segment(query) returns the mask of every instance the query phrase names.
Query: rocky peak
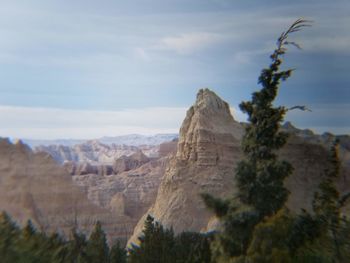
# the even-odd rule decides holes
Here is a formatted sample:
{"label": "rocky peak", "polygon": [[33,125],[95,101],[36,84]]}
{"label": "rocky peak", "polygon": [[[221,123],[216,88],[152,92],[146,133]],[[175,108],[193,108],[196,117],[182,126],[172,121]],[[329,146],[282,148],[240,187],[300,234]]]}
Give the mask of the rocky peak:
{"label": "rocky peak", "polygon": [[169,163],[158,191],[156,200],[154,204],[139,222],[130,241],[134,242],[142,229],[144,220],[147,214],[151,214],[166,226],[172,226],[175,232],[180,232],[184,230],[193,231],[199,231],[207,228],[208,223],[213,216],[211,212],[205,209],[205,206],[199,194],[205,192],[218,196],[229,193],[233,186],[232,174],[236,163],[240,156],[240,139],[244,129],[232,117],[228,104],[211,91],[207,89],[201,89],[198,93],[195,104],[189,109],[181,127],[176,155]]}
{"label": "rocky peak", "polygon": [[227,159],[223,151],[219,150],[223,146],[229,150],[233,146],[233,142],[238,140],[242,134],[242,128],[232,117],[228,103],[224,101],[213,92],[208,89],[199,90],[195,104],[187,111],[186,117],[181,127],[178,145],[177,158],[184,160],[189,160],[197,162],[204,165],[215,165],[222,160]]}
{"label": "rocky peak", "polygon": [[[206,231],[214,229],[217,222],[216,218],[206,207],[200,197],[200,193],[208,193],[216,197],[228,197],[237,191],[234,181],[235,174],[234,170],[237,164],[242,157],[240,145],[244,127],[235,121],[230,113],[228,105],[210,90],[205,89],[199,91],[196,102],[188,111],[181,128],[176,156],[169,163],[159,188],[155,202],[145,215],[141,218],[134,231],[134,235],[129,239],[129,244],[137,241],[137,237],[141,233],[146,215],[150,214],[167,227],[172,227],[176,233],[183,231]],[[297,129],[288,122],[283,129],[299,132],[290,136],[288,143],[280,152],[281,159],[289,161],[294,168],[293,174],[285,180],[286,188],[291,192],[286,206],[292,211],[298,211],[311,208],[313,195],[319,184],[322,177],[322,173],[328,166],[328,148],[318,142],[328,140],[333,137],[329,134],[321,135],[326,139],[318,138],[321,136],[312,136],[311,131]],[[337,182],[340,192],[344,193],[349,191],[349,166],[345,166]],[[346,156],[350,156],[344,146],[342,155],[343,165],[348,160]],[[348,136],[342,136],[342,145],[350,145]],[[350,204],[343,210],[346,214],[350,213]],[[303,134],[311,134],[307,136]]]}

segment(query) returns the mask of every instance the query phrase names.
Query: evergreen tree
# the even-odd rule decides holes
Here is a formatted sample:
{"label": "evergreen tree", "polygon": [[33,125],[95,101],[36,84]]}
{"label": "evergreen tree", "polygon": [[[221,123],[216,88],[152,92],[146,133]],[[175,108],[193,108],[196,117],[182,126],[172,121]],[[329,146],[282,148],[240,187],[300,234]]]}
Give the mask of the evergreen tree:
{"label": "evergreen tree", "polygon": [[56,252],[55,259],[57,262],[82,263],[88,263],[86,250],[87,242],[86,238],[84,234],[80,233],[74,228],[71,232],[71,239],[66,243],[64,247],[62,247]]}
{"label": "evergreen tree", "polygon": [[109,248],[107,242],[106,236],[103,230],[102,229],[101,223],[98,221],[95,225],[94,230],[93,230],[87,243],[86,250],[87,257],[89,263],[108,263],[109,255]]}
{"label": "evergreen tree", "polygon": [[6,212],[2,212],[0,215],[0,254],[1,262],[6,263],[10,263],[18,261],[18,254],[16,250],[16,244],[20,236],[20,231],[16,224],[12,221],[10,217]]}
{"label": "evergreen tree", "polygon": [[331,148],[330,155],[330,168],[325,171],[325,176],[319,185],[318,190],[315,194],[313,202],[314,218],[315,225],[319,225],[317,235],[315,238],[309,239],[308,245],[304,249],[299,251],[298,255],[299,259],[311,258],[316,262],[345,262],[350,256],[350,231],[349,226],[350,224],[349,219],[342,215],[341,209],[350,195],[349,193],[341,196],[335,184],[334,180],[338,178],[340,174],[341,164],[339,158],[339,142],[336,140]]}
{"label": "evergreen tree", "polygon": [[175,251],[176,263],[211,263],[211,253],[210,248],[211,234],[203,234],[195,232],[183,232],[175,237]]}
{"label": "evergreen tree", "polygon": [[113,245],[110,250],[110,263],[126,263],[127,261],[127,252],[124,247],[123,247],[119,241],[114,244]]}
{"label": "evergreen tree", "polygon": [[222,221],[222,231],[216,237],[213,247],[214,258],[219,262],[226,262],[230,260],[243,261],[252,240],[255,226],[277,213],[284,205],[288,197],[288,191],[284,186],[284,179],[292,173],[292,167],[287,161],[279,160],[276,152],[284,146],[287,140],[287,134],[280,131],[281,124],[288,109],[282,106],[276,108],[273,103],[277,96],[280,84],[291,76],[292,70],[281,70],[282,57],[287,50],[286,46],[291,44],[298,47],[296,43],[287,40],[290,34],[298,31],[308,25],[307,21],[299,19],[291,25],[287,31],[282,33],[277,42],[277,48],[270,57],[272,62],[268,68],[263,69],[258,81],[262,86],[261,90],[253,93],[251,101],[243,102],[240,105],[241,110],[248,115],[248,121],[242,143],[244,158],[237,166],[235,179],[238,187],[238,194],[229,200],[221,200],[208,195],[203,195],[204,200],[208,207],[212,209]]}
{"label": "evergreen tree", "polygon": [[132,247],[129,251],[129,263],[169,263],[176,262],[174,247],[175,243],[174,234],[172,229],[164,229],[162,225],[158,222],[156,222],[152,216],[148,215],[145,221],[145,224],[142,235],[139,239],[140,245],[132,245]]}

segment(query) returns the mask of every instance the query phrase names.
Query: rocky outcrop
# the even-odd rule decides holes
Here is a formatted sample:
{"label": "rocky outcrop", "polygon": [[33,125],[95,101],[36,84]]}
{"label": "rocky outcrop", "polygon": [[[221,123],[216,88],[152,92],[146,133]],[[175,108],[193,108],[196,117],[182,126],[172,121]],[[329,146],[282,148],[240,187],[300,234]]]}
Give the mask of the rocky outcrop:
{"label": "rocky outcrop", "polygon": [[60,164],[64,164],[65,162],[84,163],[88,163],[92,165],[112,165],[115,161],[117,159],[123,156],[129,156],[135,153],[137,153],[141,150],[145,154],[150,157],[157,157],[158,145],[144,145],[140,146],[124,145],[120,145],[112,144],[110,145],[104,144],[97,140],[93,140],[71,146],[55,145],[43,146],[39,146],[35,147],[34,152],[44,152],[48,153]]}
{"label": "rocky outcrop", "polygon": [[115,174],[130,170],[135,169],[146,163],[150,161],[150,159],[140,150],[135,153],[129,156],[122,156],[115,161],[113,166],[113,170]]}
{"label": "rocky outcrop", "polygon": [[48,152],[58,163],[62,164],[68,162],[82,163],[87,162],[91,164],[112,164],[114,161],[122,156],[129,156],[141,150],[147,157],[158,157],[159,144],[177,139],[177,134],[159,134],[151,136],[146,136],[134,134],[135,135],[128,135],[112,137],[103,137],[99,139],[86,141],[76,140],[60,140],[46,141],[26,140],[33,148],[35,152]]}
{"label": "rocky outcrop", "polygon": [[165,142],[159,145],[158,156],[160,157],[164,157],[169,155],[173,155],[176,154],[177,147],[178,141],[178,139],[174,139],[174,140],[167,142]]}
{"label": "rocky outcrop", "polygon": [[[214,215],[207,210],[199,195],[205,192],[218,196],[225,197],[234,187],[232,176],[236,164],[240,157],[240,140],[243,130],[239,123],[234,121],[227,103],[223,101],[212,91],[207,89],[199,91],[196,102],[188,111],[181,127],[176,156],[170,161],[158,191],[156,201],[146,214],[151,214],[166,226],[174,228],[176,233],[184,230],[195,231],[205,230]],[[137,236],[141,232],[145,216],[137,224],[131,241],[135,241]]]}
{"label": "rocky outcrop", "polygon": [[[170,162],[166,169],[164,177],[159,188],[155,202],[139,222],[136,227],[134,233],[129,242],[135,242],[142,229],[146,215],[151,214],[158,220],[167,227],[173,227],[175,232],[188,231],[206,231],[215,228],[217,222],[214,216],[205,206],[200,197],[200,193],[208,193],[218,197],[223,197],[231,195],[235,192],[234,177],[234,169],[241,157],[240,143],[243,132],[243,126],[235,121],[231,115],[227,103],[223,101],[212,91],[207,89],[199,91],[196,102],[188,111],[181,127],[176,156]],[[292,211],[298,211],[302,208],[310,209],[313,194],[322,178],[322,173],[328,166],[328,145],[324,139],[322,144],[315,142],[311,131],[300,131],[287,124],[284,128],[292,133],[288,144],[281,152],[281,158],[288,160],[294,167],[293,175],[286,180],[286,186],[291,192],[287,205]],[[344,165],[341,176],[337,182],[342,192],[350,191],[350,178],[349,168],[344,161]],[[349,213],[350,204],[343,212]]]}
{"label": "rocky outcrop", "polygon": [[163,157],[163,158],[151,160],[144,164],[134,169],[133,169],[108,176],[101,176],[96,174],[74,175],[73,179],[76,184],[86,189],[88,197],[94,204],[112,211],[118,214],[125,215],[135,220],[139,220],[141,216],[145,213],[154,202],[160,182],[164,174],[169,157]]}
{"label": "rocky outcrop", "polygon": [[107,209],[96,205],[89,201],[84,189],[73,184],[72,178],[63,167],[57,165],[50,155],[43,153],[33,153],[29,147],[20,142],[13,144],[6,139],[0,139],[0,210],[4,210],[11,214],[18,223],[23,224],[30,218],[39,229],[50,232],[57,231],[68,233],[72,227],[77,227],[83,231],[89,232],[97,220],[101,221],[109,239],[122,238],[126,238],[132,230],[133,220],[129,217],[119,213],[112,213]]}
{"label": "rocky outcrop", "polygon": [[114,174],[113,166],[112,165],[104,164],[91,164],[87,162],[81,163],[77,163],[70,161],[64,161],[63,166],[70,175],[79,175],[94,174],[102,176],[106,176]]}

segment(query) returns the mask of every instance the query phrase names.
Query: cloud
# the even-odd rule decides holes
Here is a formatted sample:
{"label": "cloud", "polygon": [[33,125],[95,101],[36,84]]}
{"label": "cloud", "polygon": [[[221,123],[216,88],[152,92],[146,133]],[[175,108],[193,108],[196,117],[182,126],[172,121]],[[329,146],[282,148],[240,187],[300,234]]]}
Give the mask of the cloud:
{"label": "cloud", "polygon": [[178,107],[158,107],[138,109],[128,109],[117,111],[68,110],[66,109],[42,108],[21,107],[9,106],[0,106],[0,119],[2,120],[0,126],[0,136],[5,137],[39,139],[49,139],[66,138],[87,139],[96,138],[104,136],[111,136],[134,133],[145,134],[168,133],[177,133],[186,113],[186,109]]}
{"label": "cloud", "polygon": [[202,32],[198,32],[194,33],[187,33],[176,36],[165,37],[161,39],[157,49],[171,50],[176,52],[180,54],[188,54],[192,53],[196,51],[205,49],[213,45],[221,42],[225,40],[225,38],[218,34]]}
{"label": "cloud", "polygon": [[144,61],[149,61],[151,60],[150,55],[146,52],[147,51],[143,48],[138,47],[134,49],[134,51],[135,57]]}

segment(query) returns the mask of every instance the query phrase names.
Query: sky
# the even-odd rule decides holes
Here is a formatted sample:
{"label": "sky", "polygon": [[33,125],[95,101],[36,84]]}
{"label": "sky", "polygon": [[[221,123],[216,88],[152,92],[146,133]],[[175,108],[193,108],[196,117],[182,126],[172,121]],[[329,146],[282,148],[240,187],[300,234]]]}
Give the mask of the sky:
{"label": "sky", "polygon": [[337,134],[350,134],[350,0],[271,1],[251,0],[136,0],[132,1],[104,0],[97,1],[87,0],[14,0],[8,1],[0,0],[0,136],[16,138],[47,139],[69,138],[86,139],[134,133],[149,134],[178,132],[187,110],[195,101],[196,94],[200,88],[211,88],[233,108],[235,120],[244,121],[245,117],[238,109],[239,102],[251,99],[251,93],[260,88],[257,82],[261,69],[270,65],[269,56],[275,48],[277,38],[295,19],[304,18],[313,21],[312,26],[292,35],[291,39],[302,46],[302,51],[291,47],[284,58],[283,68],[296,68],[292,77],[282,84],[276,104],[285,106],[306,105],[312,112],[290,111],[285,118],[299,128],[308,128],[320,133],[327,131]]}

